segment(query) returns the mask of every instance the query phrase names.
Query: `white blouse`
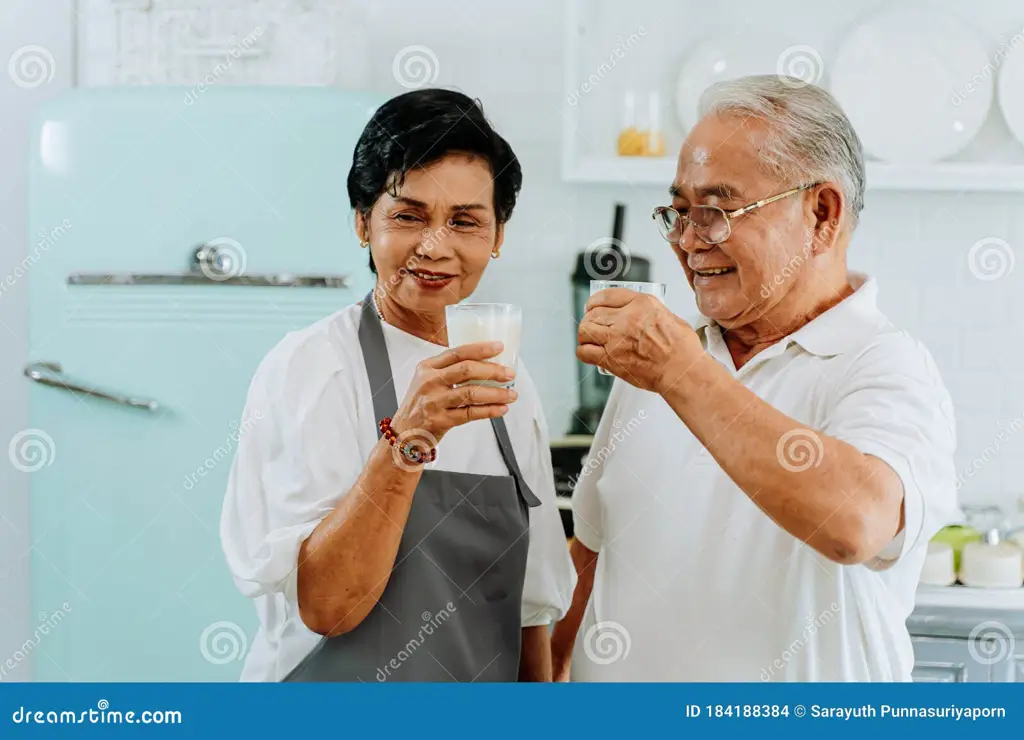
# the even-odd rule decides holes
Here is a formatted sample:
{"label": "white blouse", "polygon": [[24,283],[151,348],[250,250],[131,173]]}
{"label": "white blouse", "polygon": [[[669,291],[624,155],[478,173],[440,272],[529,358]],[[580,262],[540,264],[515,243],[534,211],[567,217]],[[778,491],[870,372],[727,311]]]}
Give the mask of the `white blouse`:
{"label": "white blouse", "polygon": [[[242,431],[229,479],[221,520],[222,547],[238,588],[254,601],[261,622],[240,679],[252,681],[280,681],[321,639],[300,620],[297,604],[297,561],[300,545],[355,482],[378,439],[370,390],[357,334],[361,306],[352,305],[302,330],[289,333],[262,361],[251,384],[240,427]],[[519,396],[504,419],[524,478],[543,505],[530,509],[530,542],[522,608],[522,626],[546,625],[563,617],[571,602],[575,579],[556,502],[547,431],[537,392],[521,361],[515,382]],[[440,443],[434,469],[489,475],[509,475],[489,421],[477,421],[450,429]],[[417,364],[444,349],[384,323],[383,328],[398,398],[404,397]]]}

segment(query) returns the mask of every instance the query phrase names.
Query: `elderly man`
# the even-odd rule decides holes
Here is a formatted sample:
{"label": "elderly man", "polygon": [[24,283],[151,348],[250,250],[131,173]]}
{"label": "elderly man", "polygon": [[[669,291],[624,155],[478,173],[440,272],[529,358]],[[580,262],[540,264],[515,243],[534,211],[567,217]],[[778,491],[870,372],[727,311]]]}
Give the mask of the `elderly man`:
{"label": "elderly man", "polygon": [[827,92],[793,79],[759,75],[721,84],[704,94],[701,119],[681,147],[670,206],[655,209],[655,219],[686,273],[702,316],[690,324],[649,296],[614,288],[593,296],[579,330],[578,358],[614,372],[623,382],[616,382],[573,499],[576,538],[572,553],[580,576],[572,609],[556,629],[553,648],[557,674],[578,681],[908,681],[914,660],[905,621],[911,610],[928,539],[956,513],[953,465],[955,434],[951,402],[927,350],[891,324],[876,307],[876,282],[847,269],[846,252],[863,203],[865,174],[861,145],[846,116]]}

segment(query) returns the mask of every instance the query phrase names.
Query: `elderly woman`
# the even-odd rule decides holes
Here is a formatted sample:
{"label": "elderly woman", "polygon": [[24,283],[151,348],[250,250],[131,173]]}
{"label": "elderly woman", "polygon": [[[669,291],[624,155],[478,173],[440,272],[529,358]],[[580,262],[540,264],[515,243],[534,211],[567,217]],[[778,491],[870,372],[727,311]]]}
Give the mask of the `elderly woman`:
{"label": "elderly woman", "polygon": [[254,600],[261,624],[243,672],[243,680],[338,681],[488,681],[551,680],[549,625],[565,613],[575,580],[556,506],[547,433],[535,388],[521,363],[517,369],[492,362],[502,347],[488,343],[448,347],[444,307],[471,296],[488,265],[498,257],[521,183],[520,163],[506,141],[492,129],[479,105],[459,92],[421,89],[395,98],[375,112],[356,145],[347,185],[358,235],[377,277],[377,289],[362,301],[286,337],[260,364],[248,394],[246,416],[264,418],[240,441],[223,509],[221,533],[228,564],[242,593]]}
{"label": "elderly woman", "polygon": [[[914,659],[906,626],[929,538],[955,513],[953,461],[955,440],[952,404],[927,350],[889,322],[876,305],[877,285],[867,276],[847,271],[847,251],[863,202],[865,176],[861,145],[846,116],[827,92],[794,79],[764,76],[723,83],[704,94],[703,116],[682,145],[669,205],[655,209],[655,219],[695,293],[701,317],[689,324],[649,296],[613,289],[592,296],[579,330],[578,357],[618,375],[593,445],[600,453],[573,493],[576,533],[573,556],[581,575],[570,614],[555,630],[556,674],[584,681],[909,680]],[[628,436],[613,431],[635,418]]]}

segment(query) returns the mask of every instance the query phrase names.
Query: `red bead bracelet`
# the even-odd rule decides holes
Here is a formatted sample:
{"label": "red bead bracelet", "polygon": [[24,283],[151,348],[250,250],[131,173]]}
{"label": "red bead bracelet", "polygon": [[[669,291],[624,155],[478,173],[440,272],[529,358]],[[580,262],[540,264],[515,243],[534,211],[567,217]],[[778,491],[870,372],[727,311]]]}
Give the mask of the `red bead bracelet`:
{"label": "red bead bracelet", "polygon": [[401,440],[391,427],[392,417],[385,417],[379,421],[379,427],[382,435],[392,447],[396,447],[404,459],[410,463],[418,465],[434,462],[437,456],[436,446],[431,448],[427,454],[413,444],[410,440]]}

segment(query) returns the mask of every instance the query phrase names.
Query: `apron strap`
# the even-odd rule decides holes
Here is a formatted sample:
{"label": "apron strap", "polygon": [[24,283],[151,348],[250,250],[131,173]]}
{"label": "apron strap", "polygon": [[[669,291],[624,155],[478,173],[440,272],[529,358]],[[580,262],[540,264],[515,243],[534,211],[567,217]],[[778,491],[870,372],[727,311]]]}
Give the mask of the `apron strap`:
{"label": "apron strap", "polygon": [[[393,417],[399,407],[384,335],[379,316],[374,309],[371,291],[363,300],[358,335],[368,379],[370,384],[374,414],[377,421],[385,417]],[[516,483],[521,498],[530,508],[541,505],[540,501],[528,486],[519,468],[503,418],[493,418],[491,422],[503,458]],[[382,436],[379,427],[376,428],[378,439]]]}
{"label": "apron strap", "polygon": [[541,502],[531,490],[525,480],[518,465],[505,422],[504,417],[491,418],[492,429],[494,429],[502,456],[515,481],[521,497],[528,507],[540,506]]}
{"label": "apron strap", "polygon": [[[385,340],[379,317],[373,307],[372,292],[363,299],[358,335],[368,379],[370,384],[372,400],[376,421],[386,417],[393,417],[399,408]],[[381,435],[379,426],[375,425],[378,439]]]}

